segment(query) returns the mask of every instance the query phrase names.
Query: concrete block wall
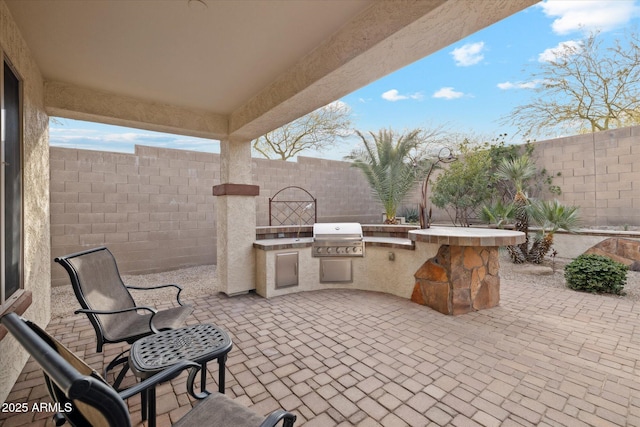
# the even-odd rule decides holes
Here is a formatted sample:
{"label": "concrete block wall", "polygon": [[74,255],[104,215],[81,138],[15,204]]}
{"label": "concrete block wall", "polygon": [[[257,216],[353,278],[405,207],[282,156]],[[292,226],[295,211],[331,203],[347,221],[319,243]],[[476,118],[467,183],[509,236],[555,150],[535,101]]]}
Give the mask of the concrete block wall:
{"label": "concrete block wall", "polygon": [[535,143],[535,156],[540,167],[545,167],[550,174],[555,176],[559,171],[562,175],[554,178],[554,184],[561,186],[562,194],[557,198],[565,204],[580,206],[580,214],[586,226],[640,226],[640,127],[629,127],[619,129],[544,141]]}
{"label": "concrete block wall", "polygon": [[304,188],[317,199],[317,208],[318,222],[347,222],[351,221],[367,223],[380,222],[384,208],[373,198],[370,188],[362,173],[345,162],[314,158],[298,157],[297,162],[287,162],[263,159],[254,159],[253,169],[254,173],[254,183],[260,186],[260,194],[257,199],[257,226],[269,225],[269,216],[268,212],[269,198],[276,194],[282,188],[294,185]]}
{"label": "concrete block wall", "polygon": [[[51,171],[51,234],[52,258],[102,245],[108,246],[113,253],[123,274],[138,274],[162,271],[195,265],[215,264],[216,260],[215,198],[212,194],[212,186],[219,184],[220,159],[218,154],[137,146],[133,154],[50,147]],[[305,188],[317,199],[319,221],[343,221],[380,222],[382,209],[372,196],[368,185],[361,173],[344,162],[300,157],[296,163],[261,159],[253,159],[253,182],[261,187],[257,201],[257,225],[268,225],[268,199],[284,187],[295,185]],[[56,286],[68,284],[68,278],[63,268],[52,261],[52,284]]]}
{"label": "concrete block wall", "polygon": [[[211,188],[219,182],[219,155],[151,147],[137,146],[134,154],[115,153],[51,147],[51,252],[53,257],[105,244],[115,253],[122,273],[147,273],[216,262],[215,198]],[[537,164],[553,175],[562,174],[553,181],[564,190],[559,198],[563,203],[579,205],[584,226],[640,226],[640,126],[538,142],[535,151]],[[253,158],[253,182],[261,187],[257,201],[257,226],[269,225],[268,199],[281,189],[293,185],[303,187],[317,199],[318,221],[355,221],[365,223],[381,223],[383,208],[375,199],[362,173],[345,162],[299,157],[296,163]],[[52,265],[53,285],[67,284],[68,280],[61,266]],[[403,206],[416,207],[420,199],[418,185],[415,194],[407,199]],[[438,222],[449,222],[448,215],[434,208],[434,216]]]}
{"label": "concrete block wall", "polygon": [[[154,272],[194,265],[213,264],[216,258],[214,195],[211,187],[219,181],[219,164],[217,155],[137,146],[134,154],[128,154],[50,147],[51,171],[51,232],[52,258],[105,244],[115,255],[121,272],[130,274]],[[54,286],[70,283],[62,267],[54,263],[52,267],[52,282]]]}

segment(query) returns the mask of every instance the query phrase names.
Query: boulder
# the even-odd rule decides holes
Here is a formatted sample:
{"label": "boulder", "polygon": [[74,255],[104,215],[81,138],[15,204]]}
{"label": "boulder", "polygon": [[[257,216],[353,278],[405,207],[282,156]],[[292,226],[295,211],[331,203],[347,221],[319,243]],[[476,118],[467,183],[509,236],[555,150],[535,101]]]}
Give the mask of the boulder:
{"label": "boulder", "polygon": [[516,267],[517,271],[524,274],[535,275],[541,276],[544,275],[553,275],[554,273],[552,267],[545,266],[541,265],[529,264],[521,264]]}
{"label": "boulder", "polygon": [[597,244],[585,251],[585,254],[593,254],[605,256],[623,264],[624,264],[634,271],[640,271],[640,241],[631,239],[621,238],[609,238]]}

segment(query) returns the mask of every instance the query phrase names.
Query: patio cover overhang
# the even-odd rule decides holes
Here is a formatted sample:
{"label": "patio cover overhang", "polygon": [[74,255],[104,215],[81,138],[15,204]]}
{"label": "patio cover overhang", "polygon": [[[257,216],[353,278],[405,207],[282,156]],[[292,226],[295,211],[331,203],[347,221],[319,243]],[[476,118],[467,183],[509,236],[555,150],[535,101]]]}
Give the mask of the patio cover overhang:
{"label": "patio cover overhang", "polygon": [[[434,52],[531,5],[536,0],[390,0],[224,1],[202,0],[145,1],[5,0],[45,79],[45,108],[49,115],[221,140],[221,183],[251,185],[250,141],[257,137]],[[255,198],[246,194],[222,194],[217,201],[219,283],[230,295],[253,287],[253,255],[251,247],[255,231]]]}

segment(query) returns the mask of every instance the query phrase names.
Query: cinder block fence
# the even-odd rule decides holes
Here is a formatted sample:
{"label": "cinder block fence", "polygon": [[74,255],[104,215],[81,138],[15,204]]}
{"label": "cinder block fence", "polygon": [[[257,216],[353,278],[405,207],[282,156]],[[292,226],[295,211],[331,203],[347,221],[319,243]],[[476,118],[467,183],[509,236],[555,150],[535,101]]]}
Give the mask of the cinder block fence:
{"label": "cinder block fence", "polygon": [[[114,253],[122,273],[135,274],[163,271],[194,265],[216,264],[216,245],[215,198],[212,194],[212,187],[219,183],[219,154],[214,154],[140,146],[136,146],[134,154],[50,147],[51,181],[51,223],[52,257],[106,244]],[[368,185],[360,172],[344,162],[300,157],[297,162],[288,162],[253,159],[254,182],[261,187],[257,201],[257,225],[268,225],[268,199],[280,189],[293,185],[304,187],[317,199],[319,221],[346,221],[379,222],[382,210],[372,196]],[[52,282],[54,286],[68,284],[68,276],[55,262],[52,266]]]}
{"label": "cinder block fence", "polygon": [[[50,147],[51,183],[51,223],[52,257],[106,244],[114,253],[122,273],[137,274],[162,271],[195,265],[214,264],[216,260],[215,198],[211,188],[219,182],[219,154],[136,146],[133,154]],[[564,203],[578,205],[585,226],[640,226],[640,126],[616,130],[537,142],[535,152],[537,164],[553,175],[561,174],[553,180],[563,191],[559,198]],[[345,162],[299,157],[297,162],[253,159],[253,182],[261,187],[257,201],[257,225],[269,225],[268,201],[279,189],[294,185],[305,188],[317,199],[318,221],[357,221],[365,223],[381,222],[383,208],[374,198],[362,173]],[[53,286],[69,283],[62,267],[52,265]],[[446,213],[434,211],[435,219],[447,221]],[[413,207],[420,198],[417,192],[406,204]]]}

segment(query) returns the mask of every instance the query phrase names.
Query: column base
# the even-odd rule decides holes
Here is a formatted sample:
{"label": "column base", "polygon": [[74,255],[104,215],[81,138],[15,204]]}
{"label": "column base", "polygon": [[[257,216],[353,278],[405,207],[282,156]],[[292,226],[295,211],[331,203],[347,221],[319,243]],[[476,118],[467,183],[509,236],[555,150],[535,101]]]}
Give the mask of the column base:
{"label": "column base", "polygon": [[425,305],[444,314],[456,315],[489,308],[499,305],[500,289],[498,247],[451,246],[447,245],[441,245],[436,256],[426,261],[414,275],[416,280],[411,300],[419,304]]}

